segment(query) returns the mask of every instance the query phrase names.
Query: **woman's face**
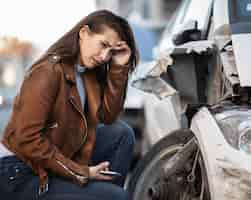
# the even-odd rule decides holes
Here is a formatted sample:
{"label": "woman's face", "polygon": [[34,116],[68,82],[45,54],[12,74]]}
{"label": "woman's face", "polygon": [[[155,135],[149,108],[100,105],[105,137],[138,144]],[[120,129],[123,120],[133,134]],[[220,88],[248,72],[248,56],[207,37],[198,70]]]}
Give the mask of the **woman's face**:
{"label": "woman's face", "polygon": [[101,33],[92,33],[88,26],[86,26],[81,29],[79,33],[80,39],[79,38],[80,50],[80,64],[88,68],[94,68],[108,62],[111,58],[113,54],[114,49],[121,40],[117,32],[116,32],[112,29],[108,27],[105,27],[103,32]]}

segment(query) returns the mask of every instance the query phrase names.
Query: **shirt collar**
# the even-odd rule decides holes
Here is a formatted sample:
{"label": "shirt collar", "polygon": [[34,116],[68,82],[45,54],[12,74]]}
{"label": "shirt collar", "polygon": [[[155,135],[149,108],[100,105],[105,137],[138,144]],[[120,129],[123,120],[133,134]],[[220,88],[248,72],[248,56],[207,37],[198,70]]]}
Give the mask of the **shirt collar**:
{"label": "shirt collar", "polygon": [[76,67],[76,69],[78,73],[82,73],[85,72],[86,68],[87,67],[77,64]]}

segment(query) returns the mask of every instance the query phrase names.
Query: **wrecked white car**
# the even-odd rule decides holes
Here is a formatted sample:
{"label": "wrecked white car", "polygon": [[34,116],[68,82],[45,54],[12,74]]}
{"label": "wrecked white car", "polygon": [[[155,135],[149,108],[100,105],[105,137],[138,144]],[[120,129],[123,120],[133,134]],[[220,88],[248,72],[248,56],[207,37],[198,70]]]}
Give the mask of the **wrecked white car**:
{"label": "wrecked white car", "polygon": [[127,186],[134,200],[202,200],[244,200],[251,199],[251,101],[251,83],[249,54],[251,46],[251,0],[216,0],[211,2],[209,21],[207,28],[207,34],[203,35],[196,20],[189,20],[181,30],[172,36],[173,46],[168,48],[163,52],[161,57],[145,66],[145,74],[139,74],[133,82],[134,87],[152,94],[155,103],[151,105],[152,113],[158,121],[157,128],[150,130],[146,136],[150,142],[157,136],[157,140],[136,167]]}

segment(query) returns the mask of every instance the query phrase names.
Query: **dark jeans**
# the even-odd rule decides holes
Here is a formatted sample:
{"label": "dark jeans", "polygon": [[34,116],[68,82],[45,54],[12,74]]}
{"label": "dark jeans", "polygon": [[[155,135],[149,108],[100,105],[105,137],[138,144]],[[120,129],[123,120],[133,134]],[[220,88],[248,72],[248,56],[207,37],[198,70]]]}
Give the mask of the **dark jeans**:
{"label": "dark jeans", "polygon": [[93,155],[93,164],[97,164],[102,161],[110,161],[110,169],[121,173],[124,176],[113,183],[105,181],[89,181],[87,185],[81,187],[71,182],[60,177],[52,176],[54,177],[49,177],[49,188],[48,192],[40,196],[38,194],[39,181],[38,177],[33,174],[31,169],[15,156],[5,157],[0,159],[0,199],[3,200],[7,199],[20,200],[42,199],[45,200],[102,200],[129,200],[127,192],[121,187],[124,183],[125,177],[128,171],[133,152],[133,147],[135,142],[134,133],[128,125],[121,121],[118,121],[110,125],[106,125],[100,124],[97,129],[97,140]]}

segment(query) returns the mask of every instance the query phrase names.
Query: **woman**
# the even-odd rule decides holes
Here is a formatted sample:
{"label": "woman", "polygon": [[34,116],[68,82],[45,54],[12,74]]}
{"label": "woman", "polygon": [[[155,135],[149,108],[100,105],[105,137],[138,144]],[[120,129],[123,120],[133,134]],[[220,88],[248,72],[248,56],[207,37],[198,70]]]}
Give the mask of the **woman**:
{"label": "woman", "polygon": [[[133,151],[134,137],[132,129],[123,122],[116,119],[122,110],[125,97],[128,75],[136,66],[138,59],[138,53],[131,28],[124,19],[108,11],[103,10],[92,13],[79,22],[76,26],[50,47],[44,55],[33,65],[26,75],[20,90],[14,102],[12,115],[5,130],[0,148],[0,185],[1,197],[17,199],[80,199],[89,200],[101,199],[106,200],[111,199],[128,199],[127,194],[122,188],[126,174],[128,170]],[[100,174],[100,171],[109,169],[121,173],[122,177],[116,179],[110,176]]]}

